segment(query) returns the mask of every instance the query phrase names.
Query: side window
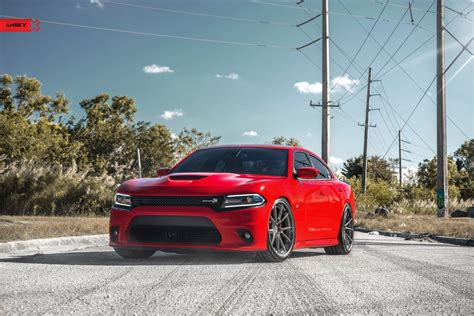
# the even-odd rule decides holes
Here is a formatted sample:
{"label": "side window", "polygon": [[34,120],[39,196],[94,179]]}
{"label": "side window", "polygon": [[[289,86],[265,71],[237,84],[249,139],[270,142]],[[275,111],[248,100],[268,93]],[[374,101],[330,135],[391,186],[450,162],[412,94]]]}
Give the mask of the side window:
{"label": "side window", "polygon": [[311,167],[311,164],[306,154],[302,152],[295,152],[294,157],[294,170],[296,170],[303,167]]}
{"label": "side window", "polygon": [[319,159],[313,156],[309,156],[313,167],[318,169],[319,173],[317,179],[330,179],[331,177],[330,171],[328,169]]}

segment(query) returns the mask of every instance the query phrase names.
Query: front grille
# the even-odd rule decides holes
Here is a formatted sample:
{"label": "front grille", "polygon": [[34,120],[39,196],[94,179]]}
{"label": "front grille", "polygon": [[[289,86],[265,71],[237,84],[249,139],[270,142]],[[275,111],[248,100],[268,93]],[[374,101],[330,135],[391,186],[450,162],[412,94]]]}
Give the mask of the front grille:
{"label": "front grille", "polygon": [[141,216],[135,218],[130,225],[129,232],[129,240],[135,242],[170,243],[195,244],[219,244],[221,241],[221,235],[213,224],[208,218],[204,217],[174,216]]}
{"label": "front grille", "polygon": [[213,208],[217,208],[221,205],[223,201],[223,197],[195,196],[132,196],[132,203],[133,207],[144,206],[204,206]]}

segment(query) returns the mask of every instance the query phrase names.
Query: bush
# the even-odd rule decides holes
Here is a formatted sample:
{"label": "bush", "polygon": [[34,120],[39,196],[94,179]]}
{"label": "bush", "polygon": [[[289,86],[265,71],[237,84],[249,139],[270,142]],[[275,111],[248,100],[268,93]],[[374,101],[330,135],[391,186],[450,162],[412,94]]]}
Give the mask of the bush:
{"label": "bush", "polygon": [[83,172],[79,172],[74,166],[63,171],[61,167],[53,167],[37,166],[25,161],[26,162],[12,164],[0,171],[0,215],[43,215],[48,216],[57,215],[61,216],[96,215],[107,215],[112,203],[114,192],[115,182],[110,176],[88,176]]}
{"label": "bush", "polygon": [[350,183],[354,191],[358,210],[363,211],[369,212],[374,210],[379,207],[384,207],[389,208],[394,201],[396,193],[395,189],[386,182],[382,181],[369,181],[367,184],[367,190],[364,195],[361,191],[361,182],[360,178],[353,177],[349,179],[349,183]]}

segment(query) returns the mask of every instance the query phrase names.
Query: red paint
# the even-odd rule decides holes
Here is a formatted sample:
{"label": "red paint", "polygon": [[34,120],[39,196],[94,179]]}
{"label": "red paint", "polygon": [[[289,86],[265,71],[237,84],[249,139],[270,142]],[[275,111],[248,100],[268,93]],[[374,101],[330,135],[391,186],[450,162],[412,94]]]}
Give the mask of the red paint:
{"label": "red paint", "polygon": [[318,175],[318,169],[310,167],[302,167],[304,168],[300,168],[297,170],[297,174],[296,176],[301,179],[308,179],[308,180],[312,179],[316,179]]}
{"label": "red paint", "polygon": [[[110,226],[118,226],[120,229],[118,241],[109,243],[113,247],[149,247],[157,249],[178,248],[254,251],[265,250],[267,246],[267,234],[270,212],[276,198],[285,197],[291,205],[296,227],[295,249],[307,247],[319,247],[336,245],[343,208],[346,203],[350,204],[355,218],[355,204],[353,191],[349,185],[339,180],[330,171],[330,179],[297,179],[293,171],[293,155],[296,150],[320,158],[304,148],[268,145],[247,145],[243,146],[221,146],[225,147],[268,148],[288,150],[288,176],[275,176],[223,173],[174,173],[172,168],[169,174],[156,178],[133,179],[125,182],[118,188],[118,193],[136,196],[215,196],[249,193],[257,193],[265,198],[267,204],[257,207],[222,211],[218,211],[206,206],[137,206],[126,212],[113,206],[110,217]],[[147,215],[160,216],[200,216],[208,218],[215,226],[221,235],[221,243],[214,245],[197,245],[170,243],[133,243],[128,240],[128,228],[134,217]],[[248,243],[243,240],[237,231],[243,229],[249,231],[253,237],[252,243]],[[307,172],[314,175],[315,171],[311,170]],[[172,180],[176,175],[180,180]]]}

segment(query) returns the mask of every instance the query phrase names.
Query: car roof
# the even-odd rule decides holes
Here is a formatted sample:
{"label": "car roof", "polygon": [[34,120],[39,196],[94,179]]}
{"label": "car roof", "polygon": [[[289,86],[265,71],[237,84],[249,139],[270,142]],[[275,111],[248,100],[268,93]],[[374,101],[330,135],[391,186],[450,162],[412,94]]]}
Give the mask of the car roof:
{"label": "car roof", "polygon": [[227,145],[219,145],[207,147],[201,149],[216,148],[259,148],[278,149],[285,149],[302,150],[309,151],[309,150],[296,146],[279,145],[269,144],[231,144]]}

